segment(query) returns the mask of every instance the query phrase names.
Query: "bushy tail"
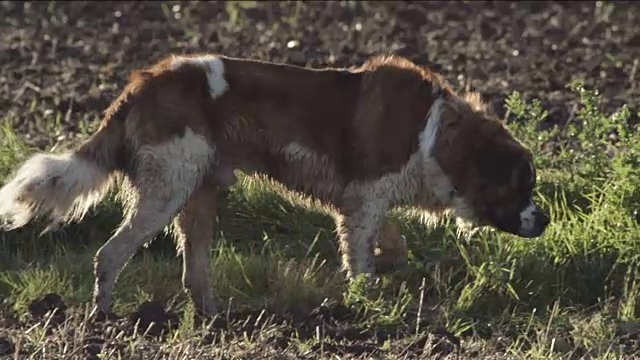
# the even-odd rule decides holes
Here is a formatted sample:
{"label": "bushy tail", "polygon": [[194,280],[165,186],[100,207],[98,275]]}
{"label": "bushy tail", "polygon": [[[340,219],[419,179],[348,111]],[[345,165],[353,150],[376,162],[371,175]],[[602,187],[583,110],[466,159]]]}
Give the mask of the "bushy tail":
{"label": "bushy tail", "polygon": [[9,230],[22,227],[35,218],[48,216],[50,222],[44,233],[72,221],[81,220],[91,208],[99,203],[107,193],[112,182],[113,174],[119,167],[117,159],[124,143],[124,122],[125,112],[124,101],[117,101],[109,111],[99,130],[86,142],[73,151],[61,154],[41,153],[32,156],[19,167],[16,172],[0,190],[0,227]]}

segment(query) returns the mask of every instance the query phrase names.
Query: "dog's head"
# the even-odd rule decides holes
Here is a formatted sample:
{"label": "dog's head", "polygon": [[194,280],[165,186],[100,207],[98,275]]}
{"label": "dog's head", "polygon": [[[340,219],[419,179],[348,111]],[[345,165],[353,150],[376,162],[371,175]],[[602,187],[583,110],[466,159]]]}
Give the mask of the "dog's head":
{"label": "dog's head", "polygon": [[526,238],[541,236],[549,223],[549,219],[534,200],[533,195],[536,185],[537,175],[531,151],[515,138],[497,117],[487,110],[477,94],[473,93],[461,99],[451,97],[442,102],[442,106],[437,140],[431,153],[452,185],[450,204],[453,211],[458,218],[477,226],[487,226]]}

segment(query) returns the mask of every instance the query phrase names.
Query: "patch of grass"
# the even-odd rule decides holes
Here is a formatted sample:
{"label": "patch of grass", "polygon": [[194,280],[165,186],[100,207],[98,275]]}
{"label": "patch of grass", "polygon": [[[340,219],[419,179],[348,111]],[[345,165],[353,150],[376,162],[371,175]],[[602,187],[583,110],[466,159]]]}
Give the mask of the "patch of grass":
{"label": "patch of grass", "polygon": [[[570,124],[539,130],[547,114],[537,101],[526,102],[519,93],[512,93],[507,102],[508,111],[517,117],[508,127],[535,153],[540,185],[536,197],[548,210],[553,221],[543,237],[529,241],[498,232],[481,232],[469,239],[457,238],[454,225],[448,223],[427,227],[401,211],[389,215],[400,227],[411,250],[408,269],[383,276],[379,284],[368,288],[357,282],[348,288],[341,278],[332,219],[314,207],[293,205],[265,180],[242,177],[239,184],[220,196],[222,205],[211,263],[214,290],[227,309],[265,309],[274,313],[307,313],[324,302],[344,302],[356,310],[352,325],[370,329],[402,329],[415,340],[439,327],[462,339],[462,346],[478,356],[502,356],[518,359],[628,359],[634,350],[622,340],[638,326],[640,289],[640,230],[638,226],[640,133],[627,123],[631,113],[626,106],[611,114],[599,111],[599,94],[578,80],[569,86],[581,97],[578,110]],[[121,219],[120,207],[110,198],[83,222],[39,238],[40,224],[0,235],[0,294],[4,305],[25,320],[29,302],[48,292],[60,293],[73,307],[81,308],[91,300],[93,254]],[[128,313],[144,301],[155,299],[188,314],[190,305],[181,288],[181,260],[175,256],[172,240],[162,235],[147,248],[140,250],[121,275],[114,295],[117,312]],[[182,326],[165,342],[152,345],[142,338],[113,335],[132,350],[149,345],[172,359],[233,349],[245,355],[273,351],[274,340],[268,336],[282,331],[277,323],[265,325],[261,337],[217,344],[218,348],[199,344],[186,314]],[[0,183],[31,150],[11,130],[10,119],[4,119],[0,141]],[[46,335],[41,324],[19,337],[34,355],[47,349],[62,354],[83,345],[73,336],[66,348],[48,343],[53,335]],[[321,335],[292,341],[297,352],[320,352],[328,346]],[[402,354],[402,344],[383,342],[377,346],[390,354]],[[86,328],[81,316],[71,319],[68,327]]]}

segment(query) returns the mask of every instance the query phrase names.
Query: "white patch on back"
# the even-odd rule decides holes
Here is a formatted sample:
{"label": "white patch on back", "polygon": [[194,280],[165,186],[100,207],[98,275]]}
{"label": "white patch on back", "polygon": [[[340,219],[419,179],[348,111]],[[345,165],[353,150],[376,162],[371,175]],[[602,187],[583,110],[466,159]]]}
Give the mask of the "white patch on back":
{"label": "white patch on back", "polygon": [[198,66],[205,70],[208,82],[210,94],[214,99],[224,94],[228,90],[229,86],[224,77],[224,63],[222,59],[216,56],[210,55],[206,55],[202,56],[189,58],[185,57],[174,57],[171,67],[172,70],[177,69],[184,65],[188,64]]}
{"label": "white patch on back", "polygon": [[529,203],[525,209],[520,212],[520,232],[525,233],[530,232],[533,228],[535,224],[535,213],[537,209],[535,204],[531,198]]}

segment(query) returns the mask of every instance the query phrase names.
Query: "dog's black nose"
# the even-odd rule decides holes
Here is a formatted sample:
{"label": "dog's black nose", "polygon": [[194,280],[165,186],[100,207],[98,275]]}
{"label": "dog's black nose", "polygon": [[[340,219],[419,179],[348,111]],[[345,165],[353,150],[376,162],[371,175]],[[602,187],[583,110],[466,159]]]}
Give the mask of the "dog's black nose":
{"label": "dog's black nose", "polygon": [[542,235],[545,231],[547,227],[550,222],[550,218],[544,213],[541,211],[537,211],[534,216],[535,220],[533,229],[533,233],[535,237]]}
{"label": "dog's black nose", "polygon": [[542,235],[545,231],[547,227],[550,222],[550,218],[545,214],[541,211],[537,210],[534,214],[534,221],[531,227],[528,228],[519,232],[519,235],[526,238],[534,238]]}
{"label": "dog's black nose", "polygon": [[540,211],[535,214],[536,220],[535,218],[536,223],[540,225],[540,227],[545,228],[549,225],[550,221],[550,217],[541,211]]}

